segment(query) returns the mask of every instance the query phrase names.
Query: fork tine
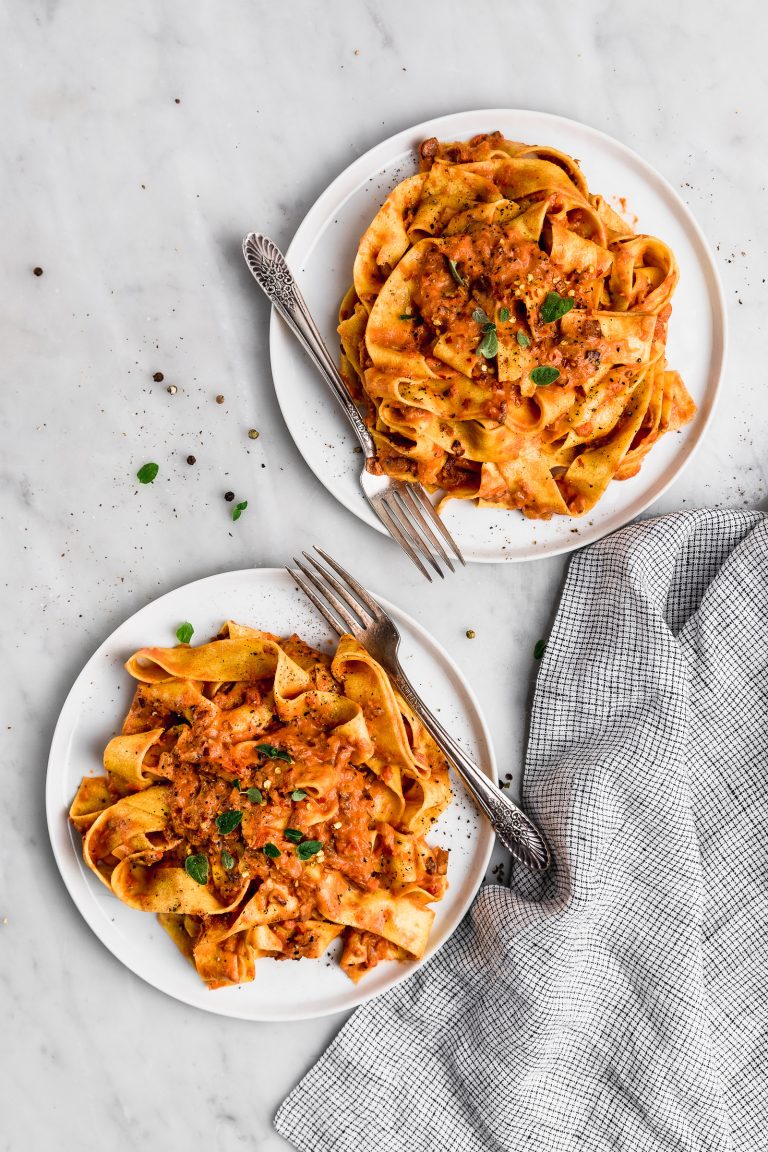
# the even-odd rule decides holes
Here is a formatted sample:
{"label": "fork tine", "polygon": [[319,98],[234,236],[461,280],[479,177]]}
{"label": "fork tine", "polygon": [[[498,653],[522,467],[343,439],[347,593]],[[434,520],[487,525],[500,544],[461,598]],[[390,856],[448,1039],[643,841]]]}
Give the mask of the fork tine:
{"label": "fork tine", "polygon": [[387,492],[382,499],[386,506],[388,511],[413,548],[417,549],[422,558],[427,560],[439,577],[444,580],[444,574],[429,548],[410,519],[405,505],[398,500],[399,492],[397,488]]}
{"label": "fork tine", "polygon": [[337,562],[322,549],[314,545],[314,549],[323,559],[341,578],[356,595],[369,611],[374,620],[384,619],[386,615],[381,607],[360,583],[354,578]]}
{"label": "fork tine", "polygon": [[382,498],[376,502],[375,510],[386,527],[388,532],[419,569],[429,582],[432,582],[432,576],[419,558],[399,526],[399,522],[395,520],[388,506]]}
{"label": "fork tine", "polygon": [[440,541],[436,536],[421,508],[410,491],[411,485],[404,483],[397,491],[399,499],[418,527],[448,566],[451,572],[455,570],[452,562]]}
{"label": "fork tine", "polygon": [[428,516],[431,521],[452,549],[462,566],[466,566],[466,562],[460,549],[453,538],[423,487],[419,484],[412,484],[408,486],[409,490]]}
{"label": "fork tine", "polygon": [[[358,635],[362,629],[360,623],[354,619],[341,602],[333,594],[325,584],[313,572],[294,557],[294,562],[304,577],[308,580],[330,605],[336,614],[343,622],[348,632],[354,635]],[[320,568],[321,577],[325,575]]]}
{"label": "fork tine", "polygon": [[343,585],[310,555],[305,551],[301,553],[306,559],[344,600],[350,609],[358,615],[364,628],[373,622],[372,618]]}
{"label": "fork tine", "polygon": [[325,619],[330,626],[338,635],[343,635],[344,629],[335,620],[325,604],[316,596],[306,581],[295,571],[287,567],[286,570],[300,589],[307,597]]}

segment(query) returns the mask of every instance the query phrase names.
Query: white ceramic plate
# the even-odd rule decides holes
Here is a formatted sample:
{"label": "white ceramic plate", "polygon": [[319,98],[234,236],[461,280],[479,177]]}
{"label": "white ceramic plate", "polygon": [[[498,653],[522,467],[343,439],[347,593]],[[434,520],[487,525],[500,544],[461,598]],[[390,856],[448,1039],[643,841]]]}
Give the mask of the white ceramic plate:
{"label": "white ceramic plate", "polygon": [[[355,986],[337,964],[338,941],[323,959],[293,962],[259,959],[254,983],[210,992],[152,915],[127,908],[102,885],[82,861],[80,837],[68,824],[67,811],[83,774],[100,774],[103,747],[123,722],[135,685],[122,666],[131,653],[144,645],[174,645],[176,628],[184,619],[194,622],[196,642],[215,634],[228,617],[281,635],[295,631],[308,642],[328,649],[332,640],[328,629],[282,569],[260,569],[216,575],[188,584],[150,603],[116,629],[88,661],[69,694],[56,727],[49,759],[46,800],[49,831],[57,864],[73,900],[94,932],[119,960],[153,986],[186,1003],[219,1014],[254,1020],[296,1020],[345,1011],[385,990],[412,973],[419,964],[383,963]],[[475,695],[445,651],[415,621],[382,599],[401,630],[403,663],[429,705],[493,781],[497,776],[489,735]],[[455,799],[429,835],[433,842],[450,849],[448,894],[438,903],[427,957],[456,929],[483,878],[494,840],[489,824],[480,818],[460,780],[452,777]]]}
{"label": "white ceramic plate", "polygon": [[[657,235],[674,249],[681,271],[669,328],[668,362],[680,372],[699,409],[694,421],[679,433],[666,436],[653,449],[636,478],[611,485],[592,513],[583,519],[554,518],[550,521],[527,521],[520,513],[477,508],[466,502],[453,501],[446,507],[445,520],[467,559],[482,562],[521,561],[552,555],[578,548],[626,524],[662,495],[691,457],[711,418],[724,362],[726,332],[724,299],[715,266],[706,242],[691,213],[672,187],[640,157],[611,137],[579,123],[545,113],[503,109],[459,113],[432,120],[395,135],[354,161],[323,193],[302,222],[287,253],[288,261],[329,348],[338,349],[337,306],[350,283],[358,240],[393,186],[417,170],[416,149],[424,138],[460,139],[497,128],[516,141],[551,145],[578,158],[590,188],[615,204],[623,196],[641,231]],[[280,318],[273,313],[270,345],[273,377],[278,399],[290,432],[312,471],[345,506],[380,532],[384,530],[361,495],[359,486],[360,456],[352,451],[357,442],[322,380]]]}

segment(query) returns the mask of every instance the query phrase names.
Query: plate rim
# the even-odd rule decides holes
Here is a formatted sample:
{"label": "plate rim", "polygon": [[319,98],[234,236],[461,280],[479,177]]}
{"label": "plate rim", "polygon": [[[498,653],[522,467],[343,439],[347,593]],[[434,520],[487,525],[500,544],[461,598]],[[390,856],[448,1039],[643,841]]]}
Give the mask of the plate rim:
{"label": "plate rim", "polygon": [[[61,829],[62,810],[56,790],[62,780],[56,769],[57,763],[66,759],[67,730],[72,728],[70,714],[76,702],[78,689],[119,630],[145,611],[178,594],[202,585],[245,577],[290,579],[285,568],[269,566],[213,573],[177,586],[154,598],[120,621],[92,652],[73,681],[61,707],[52,736],[46,768],[45,793],[46,824],[50,845],[59,874],[71,900],[84,921],[103,947],[124,967],[145,983],[171,998],[201,1011],[246,1022],[283,1023],[322,1018],[348,1012],[386,992],[414,974],[445,944],[459,927],[482,885],[496,839],[490,824],[481,815],[477,838],[478,852],[473,854],[475,872],[465,897],[457,906],[454,922],[440,942],[428,947],[421,960],[392,971],[392,978],[368,994],[360,984],[350,986],[350,1002],[342,1007],[323,1007],[309,1011],[302,1009],[295,1013],[259,1014],[238,1012],[235,1001],[223,1001],[201,1004],[137,969],[130,960],[117,953],[97,928],[98,919],[90,890],[84,880],[77,858],[69,856]],[[484,746],[480,769],[495,784],[498,767],[489,725],[474,689],[450,653],[420,622],[386,598],[371,591],[383,608],[408,627],[422,645],[426,640],[446,672],[455,677],[469,706],[468,712]]]}
{"label": "plate rim", "polygon": [[[706,411],[700,408],[684,455],[670,468],[668,477],[632,503],[627,515],[619,512],[616,523],[597,524],[574,539],[546,545],[525,554],[473,555],[471,547],[461,544],[467,562],[475,564],[502,564],[525,563],[568,553],[595,542],[635,520],[664,495],[681,476],[698,451],[709,429],[720,398],[729,342],[728,317],[724,289],[709,241],[688,205],[664,175],[638,153],[615,137],[587,123],[553,113],[516,107],[469,109],[445,114],[402,129],[373,145],[338,173],[309,208],[295,232],[285,253],[289,266],[299,274],[332,210],[337,211],[365,183],[376,175],[386,161],[372,167],[394,147],[404,143],[403,153],[413,151],[408,138],[418,134],[436,135],[441,126],[482,118],[526,116],[582,133],[618,152],[628,161],[635,165],[668,197],[692,233],[700,263],[704,266],[708,295],[712,308],[713,383],[707,393]],[[275,365],[279,341],[296,339],[272,307],[269,332],[270,369],[277,402],[289,433],[305,464],[331,495],[360,521],[387,537],[387,531],[365,504],[348,499],[345,491],[336,489],[332,478],[315,471],[304,451],[302,440],[294,432],[294,412],[276,383]],[[357,180],[340,200],[336,190],[353,179]],[[305,248],[299,260],[297,253],[300,248]]]}

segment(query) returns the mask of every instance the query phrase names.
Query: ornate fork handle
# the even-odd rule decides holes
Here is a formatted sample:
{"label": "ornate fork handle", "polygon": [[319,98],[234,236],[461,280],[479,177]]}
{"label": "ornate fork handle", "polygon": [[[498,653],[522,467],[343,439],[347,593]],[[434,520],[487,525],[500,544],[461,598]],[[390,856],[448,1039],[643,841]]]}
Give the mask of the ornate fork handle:
{"label": "ornate fork handle", "polygon": [[544,871],[550,866],[550,851],[541,833],[522,811],[490,782],[444,728],[416,693],[397,661],[393,677],[400,692],[420,718],[432,737],[460,774],[487,816],[499,839],[514,856],[534,871]]}
{"label": "ornate fork handle", "polygon": [[254,278],[302,344],[308,354],[322,374],[353,428],[366,458],[376,456],[375,445],[359,412],[350,398],[342,378],[320,334],[284,257],[272,240],[260,233],[251,233],[243,240],[243,254]]}

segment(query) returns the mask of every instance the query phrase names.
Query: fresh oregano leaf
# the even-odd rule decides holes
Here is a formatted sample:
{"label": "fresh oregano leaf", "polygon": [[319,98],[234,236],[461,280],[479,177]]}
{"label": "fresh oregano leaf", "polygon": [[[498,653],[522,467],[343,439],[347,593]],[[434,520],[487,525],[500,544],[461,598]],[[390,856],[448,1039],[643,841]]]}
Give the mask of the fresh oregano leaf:
{"label": "fresh oregano leaf", "polygon": [[208,861],[205,855],[199,854],[192,854],[186,857],[184,867],[188,875],[200,885],[206,884],[208,880],[209,870]]}
{"label": "fresh oregano leaf", "polygon": [[315,840],[309,840],[299,844],[296,850],[297,855],[302,861],[306,861],[321,850],[323,846],[321,841]]}
{"label": "fresh oregano leaf", "polygon": [[477,349],[477,353],[483,356],[487,359],[490,359],[497,355],[498,349],[498,339],[495,325],[487,325],[484,334],[483,339]]}
{"label": "fresh oregano leaf", "polygon": [[456,262],[448,258],[448,262],[451,274],[454,280],[461,286],[466,286],[466,280],[461,275],[458,269]]}
{"label": "fresh oregano leaf", "polygon": [[556,368],[548,366],[539,366],[530,371],[530,377],[537,386],[546,386],[551,384],[558,379],[560,375],[560,371]]}
{"label": "fresh oregano leaf", "polygon": [[565,298],[561,296],[556,291],[552,291],[547,294],[542,305],[540,315],[543,323],[551,323],[561,318],[573,308],[574,304],[573,298]]}
{"label": "fresh oregano leaf", "polygon": [[241,810],[229,810],[222,813],[215,818],[215,823],[219,831],[223,835],[228,835],[238,827],[242,820],[243,814]]}
{"label": "fresh oregano leaf", "polygon": [[140,483],[145,484],[153,482],[159,471],[159,465],[154,462],[148,462],[137,471],[136,475]]}
{"label": "fresh oregano leaf", "polygon": [[188,621],[184,621],[176,631],[176,636],[179,642],[188,645],[194,633],[194,626]]}
{"label": "fresh oregano leaf", "polygon": [[284,750],[275,747],[267,743],[262,743],[255,746],[257,751],[261,753],[270,760],[283,760],[292,764],[292,759],[289,753]]}

